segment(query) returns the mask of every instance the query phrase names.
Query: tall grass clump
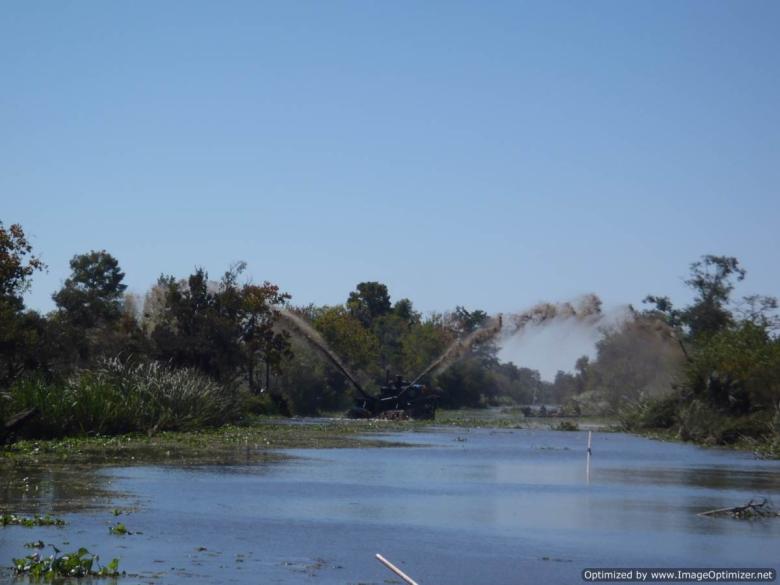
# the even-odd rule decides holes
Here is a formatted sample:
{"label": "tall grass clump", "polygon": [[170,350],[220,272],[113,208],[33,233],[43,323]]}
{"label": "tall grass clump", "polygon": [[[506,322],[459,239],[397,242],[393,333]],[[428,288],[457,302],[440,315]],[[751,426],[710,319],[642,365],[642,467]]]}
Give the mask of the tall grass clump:
{"label": "tall grass clump", "polygon": [[240,412],[239,398],[235,389],[221,385],[193,369],[175,369],[157,362],[137,363],[113,358],[101,361],[96,369],[82,371],[63,380],[49,381],[39,378],[30,378],[19,381],[10,389],[10,398],[15,409],[35,408],[37,413],[33,422],[25,427],[24,435],[40,437],[95,434],[107,435],[134,432],[152,433],[168,430],[189,430],[220,425],[236,420]]}

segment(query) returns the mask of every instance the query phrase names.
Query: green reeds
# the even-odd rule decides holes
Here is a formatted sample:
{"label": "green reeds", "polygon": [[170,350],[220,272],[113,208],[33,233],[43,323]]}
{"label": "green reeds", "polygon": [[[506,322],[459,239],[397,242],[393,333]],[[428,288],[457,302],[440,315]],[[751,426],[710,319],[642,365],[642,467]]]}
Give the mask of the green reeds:
{"label": "green reeds", "polygon": [[134,432],[153,433],[166,430],[192,430],[212,426],[217,426],[236,420],[241,409],[237,393],[234,389],[220,385],[193,369],[175,369],[156,362],[135,364],[115,358],[102,361],[96,369],[84,371],[60,381],[47,381],[41,378],[31,378],[19,381],[11,389],[9,394],[14,407],[20,410],[35,407],[38,413],[22,434],[38,438],[74,435],[107,435]]}

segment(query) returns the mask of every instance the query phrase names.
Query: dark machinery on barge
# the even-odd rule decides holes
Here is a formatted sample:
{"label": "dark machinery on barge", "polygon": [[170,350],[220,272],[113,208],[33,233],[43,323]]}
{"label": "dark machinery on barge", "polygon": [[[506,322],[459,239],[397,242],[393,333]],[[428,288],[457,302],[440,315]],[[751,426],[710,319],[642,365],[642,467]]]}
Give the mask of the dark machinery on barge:
{"label": "dark machinery on barge", "polygon": [[437,359],[430,364],[423,372],[410,382],[399,375],[391,380],[390,373],[386,372],[385,384],[380,387],[380,393],[377,397],[368,393],[348,370],[337,356],[328,348],[326,343],[316,331],[299,316],[287,310],[281,310],[280,315],[288,321],[293,328],[313,345],[350,381],[357,392],[353,407],[346,413],[349,418],[434,419],[437,406],[442,392],[429,386],[421,381],[456,358],[476,343],[487,341],[500,332],[502,324],[501,314],[485,326],[472,332],[462,339],[456,341]]}
{"label": "dark machinery on barge", "polygon": [[354,406],[346,413],[349,418],[428,419],[434,419],[441,392],[417,381],[410,382],[406,381],[399,375],[391,380],[388,372],[385,384],[380,387],[380,396],[373,396],[364,391],[360,385],[353,382],[358,392],[358,396],[354,399]]}

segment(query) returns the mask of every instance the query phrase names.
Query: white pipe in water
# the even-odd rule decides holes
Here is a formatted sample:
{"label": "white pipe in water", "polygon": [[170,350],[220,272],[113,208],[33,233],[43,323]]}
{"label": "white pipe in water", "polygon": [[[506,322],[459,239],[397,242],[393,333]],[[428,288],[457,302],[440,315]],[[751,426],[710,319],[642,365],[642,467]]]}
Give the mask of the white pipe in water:
{"label": "white pipe in water", "polygon": [[376,558],[389,569],[397,575],[402,579],[409,585],[418,585],[414,580],[389,561],[379,554],[376,554]]}
{"label": "white pipe in water", "polygon": [[586,477],[587,483],[590,483],[590,475],[591,459],[592,451],[591,447],[592,443],[592,431],[588,431],[587,449],[586,460]]}

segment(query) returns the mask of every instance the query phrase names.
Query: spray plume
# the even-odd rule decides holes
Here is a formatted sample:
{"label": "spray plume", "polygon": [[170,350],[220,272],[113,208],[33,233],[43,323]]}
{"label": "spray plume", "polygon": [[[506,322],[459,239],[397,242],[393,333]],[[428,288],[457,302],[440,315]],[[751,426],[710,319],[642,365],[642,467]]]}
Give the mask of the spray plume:
{"label": "spray plume", "polygon": [[570,370],[578,358],[584,355],[594,356],[597,343],[606,331],[617,326],[627,318],[627,308],[621,307],[604,313],[601,300],[596,294],[588,294],[570,302],[556,303],[543,302],[525,311],[507,316],[505,325],[501,333],[499,356],[502,360],[537,369],[545,379],[552,379],[558,370]]}
{"label": "spray plume", "polygon": [[299,316],[287,309],[281,308],[279,311],[280,316],[288,322],[295,333],[304,338],[312,345],[316,348],[351,382],[361,395],[368,398],[368,395],[350,372],[332,350],[330,350],[325,341],[319,333],[312,326]]}
{"label": "spray plume", "polygon": [[601,298],[594,294],[589,294],[582,297],[573,304],[569,302],[559,303],[541,303],[522,313],[512,315],[510,321],[515,330],[509,330],[508,335],[513,335],[530,326],[539,326],[551,321],[571,319],[583,323],[596,323],[603,318]]}
{"label": "spray plume", "polygon": [[421,373],[413,380],[413,384],[417,382],[429,373],[440,374],[448,368],[468,351],[472,347],[477,344],[486,342],[498,335],[502,328],[503,321],[501,314],[497,317],[490,319],[486,325],[478,329],[461,339],[456,340],[446,349],[444,353],[435,360]]}

